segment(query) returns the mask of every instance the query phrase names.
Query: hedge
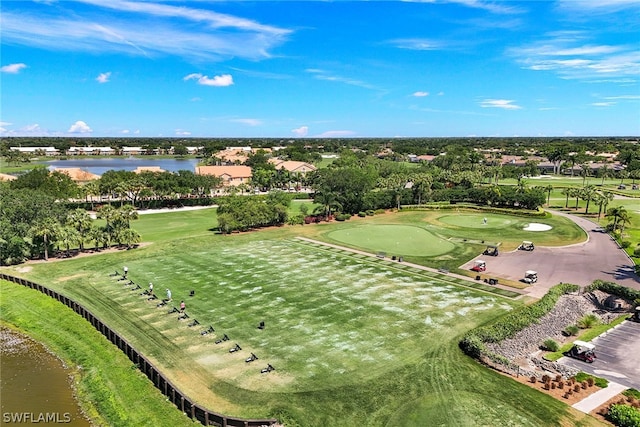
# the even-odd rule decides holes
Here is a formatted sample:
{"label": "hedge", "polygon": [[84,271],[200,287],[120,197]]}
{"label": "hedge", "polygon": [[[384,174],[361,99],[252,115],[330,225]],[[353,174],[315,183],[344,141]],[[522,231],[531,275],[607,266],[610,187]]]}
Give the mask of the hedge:
{"label": "hedge", "polygon": [[630,406],[622,404],[613,404],[609,409],[606,418],[616,426],[621,427],[640,427],[640,409]]}
{"label": "hedge", "polygon": [[603,292],[611,294],[623,298],[628,301],[632,302],[636,300],[640,300],[640,290],[638,290],[619,285],[615,283],[599,280],[595,280],[593,283],[585,288],[585,292],[591,292],[595,290],[599,290]]}
{"label": "hedge", "polygon": [[528,306],[523,307],[513,311],[487,325],[476,328],[468,332],[459,343],[460,348],[471,357],[478,358],[483,355],[493,358],[497,356],[490,353],[486,348],[485,343],[497,343],[513,336],[518,332],[535,323],[541,318],[552,310],[560,297],[563,295],[578,291],[580,286],[571,284],[560,284],[551,288],[547,294],[538,301]]}

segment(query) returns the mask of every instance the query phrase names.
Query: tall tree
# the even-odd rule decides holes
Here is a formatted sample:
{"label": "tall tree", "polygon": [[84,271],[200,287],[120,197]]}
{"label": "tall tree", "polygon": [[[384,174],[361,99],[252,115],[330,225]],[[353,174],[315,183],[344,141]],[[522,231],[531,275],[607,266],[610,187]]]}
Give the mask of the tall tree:
{"label": "tall tree", "polygon": [[88,212],[83,209],[78,208],[73,211],[69,212],[67,219],[67,224],[74,228],[78,233],[78,240],[80,251],[84,251],[84,244],[88,238],[93,222]]}
{"label": "tall tree", "polygon": [[49,248],[52,241],[54,241],[56,231],[58,231],[60,227],[60,223],[52,218],[47,218],[43,221],[35,224],[30,230],[30,234],[35,238],[41,238],[43,242],[43,246],[44,258],[47,262],[49,258]]}

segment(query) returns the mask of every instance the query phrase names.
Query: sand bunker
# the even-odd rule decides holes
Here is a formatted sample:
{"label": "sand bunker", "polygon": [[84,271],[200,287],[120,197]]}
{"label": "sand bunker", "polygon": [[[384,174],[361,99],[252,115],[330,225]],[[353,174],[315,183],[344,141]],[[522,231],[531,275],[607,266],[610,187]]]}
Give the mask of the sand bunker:
{"label": "sand bunker", "polygon": [[548,225],[539,223],[530,223],[526,226],[528,227],[523,228],[524,231],[547,231],[551,229],[552,229],[552,227]]}

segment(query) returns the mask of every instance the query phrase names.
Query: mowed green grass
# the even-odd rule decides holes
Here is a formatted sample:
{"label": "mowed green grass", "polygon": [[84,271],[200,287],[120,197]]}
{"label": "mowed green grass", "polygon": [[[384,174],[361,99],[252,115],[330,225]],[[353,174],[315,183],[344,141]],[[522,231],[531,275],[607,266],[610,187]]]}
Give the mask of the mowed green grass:
{"label": "mowed green grass", "polygon": [[[144,239],[153,240],[153,244],[133,250],[69,260],[9,269],[13,272],[52,287],[82,302],[145,354],[198,403],[225,414],[247,417],[277,417],[288,426],[419,425],[597,425],[592,419],[576,413],[563,404],[482,367],[462,354],[456,344],[464,332],[516,307],[520,302],[459,286],[386,262],[302,243],[293,237],[300,233],[308,235],[325,233],[328,228],[312,226],[289,227],[223,237],[207,231],[214,217],[191,211],[172,213],[158,221],[153,215],[142,216],[135,226],[142,226]],[[140,294],[108,274],[127,265],[132,279],[144,288],[152,281],[160,298],[170,287],[176,305],[184,298],[190,319],[181,321]],[[270,362],[277,370],[265,375],[258,371]],[[260,359],[248,365],[244,360],[253,351]],[[232,355],[227,350],[237,342],[243,350]],[[163,224],[173,224],[182,221],[186,224],[162,231]],[[215,334],[199,335],[210,324],[216,329]],[[214,344],[225,333],[232,339],[228,343]],[[258,321],[266,321],[266,330],[257,330]],[[355,222],[337,227],[353,227],[364,224]],[[187,326],[195,318],[201,325]],[[197,292],[192,299],[188,295],[192,289]],[[191,215],[200,220],[185,221]]]}
{"label": "mowed green grass", "polygon": [[381,224],[382,225],[367,224],[351,228],[336,230],[327,234],[328,238],[347,245],[361,247],[373,252],[384,252],[396,255],[435,256],[444,254],[454,249],[455,245],[434,235],[423,228],[414,226]]}

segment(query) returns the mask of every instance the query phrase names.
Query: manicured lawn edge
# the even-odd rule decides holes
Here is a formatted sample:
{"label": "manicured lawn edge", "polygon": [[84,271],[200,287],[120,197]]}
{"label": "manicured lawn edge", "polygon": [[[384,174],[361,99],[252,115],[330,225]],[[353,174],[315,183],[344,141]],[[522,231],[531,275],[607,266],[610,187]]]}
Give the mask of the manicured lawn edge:
{"label": "manicured lawn edge", "polygon": [[132,363],[125,355],[87,322],[61,303],[37,291],[4,281],[0,281],[0,308],[1,322],[42,343],[60,358],[71,368],[79,403],[94,425],[103,426],[126,426],[171,425],[181,426],[198,425],[177,410]]}

